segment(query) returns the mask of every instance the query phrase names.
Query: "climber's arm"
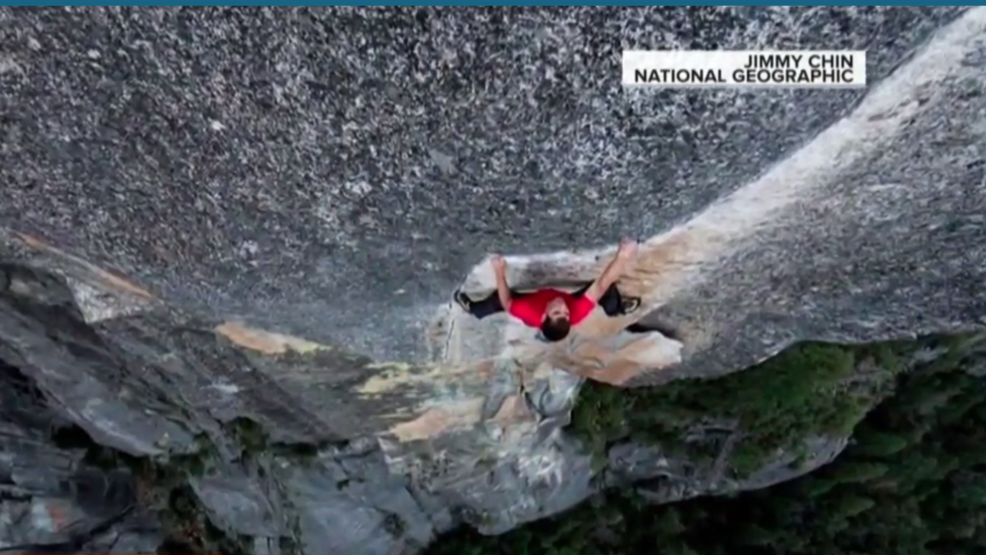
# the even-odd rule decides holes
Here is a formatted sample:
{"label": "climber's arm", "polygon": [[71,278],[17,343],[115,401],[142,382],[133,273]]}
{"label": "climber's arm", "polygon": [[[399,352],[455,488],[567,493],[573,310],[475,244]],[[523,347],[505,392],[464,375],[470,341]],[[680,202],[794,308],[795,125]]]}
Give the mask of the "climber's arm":
{"label": "climber's arm", "polygon": [[621,243],[617,253],[609,263],[601,274],[584,293],[584,296],[590,299],[594,302],[598,302],[608,289],[624,275],[628,265],[636,250],[636,242],[623,240]]}
{"label": "climber's arm", "polygon": [[498,255],[494,255],[491,259],[491,264],[493,267],[496,283],[497,294],[504,311],[509,312],[512,301],[512,297],[511,292],[507,283],[506,274],[506,264],[502,256]]}

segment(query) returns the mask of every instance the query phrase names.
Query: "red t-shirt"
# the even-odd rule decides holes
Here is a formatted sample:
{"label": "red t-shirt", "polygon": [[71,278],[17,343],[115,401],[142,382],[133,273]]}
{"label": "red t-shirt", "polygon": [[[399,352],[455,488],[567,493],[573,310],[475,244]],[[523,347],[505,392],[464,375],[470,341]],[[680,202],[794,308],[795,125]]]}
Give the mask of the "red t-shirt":
{"label": "red t-shirt", "polygon": [[561,297],[568,307],[570,314],[570,321],[573,326],[585,319],[594,309],[597,303],[583,295],[575,296],[567,292],[550,289],[542,289],[530,294],[514,298],[510,305],[509,314],[517,318],[528,326],[538,328],[542,325],[547,305],[556,298]]}

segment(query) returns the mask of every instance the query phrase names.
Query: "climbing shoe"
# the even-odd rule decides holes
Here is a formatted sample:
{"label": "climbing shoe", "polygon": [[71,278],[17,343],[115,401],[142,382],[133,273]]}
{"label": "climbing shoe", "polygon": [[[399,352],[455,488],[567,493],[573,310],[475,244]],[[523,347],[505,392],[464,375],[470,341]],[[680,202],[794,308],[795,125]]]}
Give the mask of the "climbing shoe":
{"label": "climbing shoe", "polygon": [[459,305],[465,312],[469,313],[471,309],[471,299],[464,293],[460,290],[456,290],[453,296],[455,303]]}
{"label": "climbing shoe", "polygon": [[639,309],[641,302],[640,298],[634,297],[631,297],[622,299],[621,310],[624,315],[627,315],[632,313]]}

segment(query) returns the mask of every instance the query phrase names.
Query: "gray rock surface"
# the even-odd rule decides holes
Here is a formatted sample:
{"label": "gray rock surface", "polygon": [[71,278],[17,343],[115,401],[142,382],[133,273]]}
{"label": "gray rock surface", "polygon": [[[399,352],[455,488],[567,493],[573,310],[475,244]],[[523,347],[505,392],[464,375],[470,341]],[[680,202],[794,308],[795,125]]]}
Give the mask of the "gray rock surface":
{"label": "gray rock surface", "polygon": [[[968,329],[986,324],[985,277],[986,11],[952,8],[260,9],[1,9],[0,18],[0,353],[4,418],[0,517],[3,545],[77,541],[77,529],[99,532],[81,539],[105,551],[141,551],[173,535],[232,553],[411,553],[463,521],[494,534],[572,506],[604,484],[585,451],[562,431],[582,375],[624,384],[737,371],[801,339],[857,341]],[[623,233],[648,238],[628,287],[643,298],[650,317],[676,329],[682,339],[617,333],[625,321],[596,323],[554,352],[536,348],[503,321],[476,324],[448,305],[448,294],[461,283],[474,292],[490,290],[483,252],[507,251],[519,283],[590,278],[603,248]],[[866,91],[626,91],[618,83],[621,48],[833,48],[868,49],[871,86]],[[818,439],[821,465],[841,439]],[[767,468],[752,488],[785,479]],[[722,490],[690,482],[690,495]],[[636,462],[657,465],[659,452]]]}
{"label": "gray rock surface", "polygon": [[[780,453],[775,459],[753,474],[739,479],[731,478],[722,464],[705,464],[663,452],[659,447],[640,445],[629,442],[618,444],[609,451],[609,476],[615,486],[639,482],[644,483],[635,489],[646,499],[655,503],[670,503],[700,496],[761,489],[802,476],[834,460],[848,445],[848,438],[832,437],[805,437],[803,449],[809,455],[800,461],[794,452]],[[717,459],[730,452],[726,445]]]}

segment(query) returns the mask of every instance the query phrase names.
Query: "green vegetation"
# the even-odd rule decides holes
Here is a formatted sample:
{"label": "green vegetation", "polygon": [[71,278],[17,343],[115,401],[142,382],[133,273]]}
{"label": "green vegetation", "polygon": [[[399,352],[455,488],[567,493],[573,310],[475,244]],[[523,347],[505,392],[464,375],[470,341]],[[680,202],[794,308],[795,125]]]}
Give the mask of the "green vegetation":
{"label": "green vegetation", "polygon": [[682,442],[684,432],[702,423],[717,423],[741,437],[732,454],[731,465],[738,475],[744,475],[756,470],[782,450],[798,450],[809,435],[848,435],[870,407],[885,394],[915,347],[915,343],[891,343],[855,348],[806,342],[750,369],[713,380],[680,380],[661,387],[621,389],[594,382],[585,385],[574,410],[571,430],[582,438],[600,464],[609,443],[630,437],[642,443],[655,443],[698,460],[712,458],[717,446]]}
{"label": "green vegetation", "polygon": [[[891,383],[897,388],[855,425],[852,445],[833,463],[802,478],[769,489],[727,497],[709,497],[660,506],[647,505],[630,489],[603,494],[567,513],[529,525],[493,539],[463,529],[439,541],[427,552],[431,555],[615,555],[653,551],[668,555],[803,555],[969,555],[986,553],[986,385],[968,371],[975,367],[986,369],[986,348],[966,338],[929,338],[908,345],[886,345],[852,348],[813,345],[801,347],[745,373],[772,371],[773,380],[729,376],[708,382],[684,383],[634,394],[628,402],[621,401],[604,388],[592,388],[577,425],[580,433],[596,442],[594,448],[620,437],[648,437],[646,414],[665,417],[655,438],[676,432],[670,415],[689,416],[683,407],[739,420],[759,452],[795,441],[799,433],[845,430],[858,420],[860,400],[878,398]],[[948,348],[944,355],[901,373],[914,351],[936,347]],[[744,384],[765,394],[761,404],[739,388]],[[852,418],[836,416],[836,407],[854,411]],[[717,392],[713,386],[728,381],[730,385]],[[884,384],[879,375],[896,376]],[[762,426],[768,429],[752,431],[746,426]]]}

